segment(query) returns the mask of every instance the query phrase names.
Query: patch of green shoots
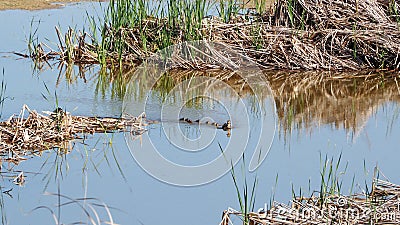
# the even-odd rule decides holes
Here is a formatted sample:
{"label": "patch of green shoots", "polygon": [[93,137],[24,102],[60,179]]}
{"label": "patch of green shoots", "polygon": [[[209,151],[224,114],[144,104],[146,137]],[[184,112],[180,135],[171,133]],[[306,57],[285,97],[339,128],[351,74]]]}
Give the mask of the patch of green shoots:
{"label": "patch of green shoots", "polygon": [[400,16],[398,10],[398,2],[397,4],[395,0],[390,0],[389,3],[389,12],[390,16],[394,17],[396,22],[397,22],[398,26],[400,23]]}
{"label": "patch of green shoots", "polygon": [[236,16],[238,13],[240,9],[240,7],[237,1],[235,0],[219,0],[219,8],[217,8],[218,14],[219,12],[219,16],[225,23],[229,23],[232,17]]}
{"label": "patch of green shoots", "polygon": [[[248,225],[249,223],[249,212],[255,211],[254,210],[255,204],[256,190],[258,182],[257,175],[254,178],[253,182],[251,182],[251,186],[249,186],[247,179],[246,173],[247,169],[245,161],[244,153],[242,156],[242,163],[241,165],[242,175],[241,179],[243,180],[243,184],[242,188],[239,182],[239,177],[236,175],[233,163],[231,160],[231,168],[230,173],[235,187],[237,198],[239,202],[241,214],[243,222],[244,225]],[[219,146],[220,150],[223,155],[223,150],[220,144]]]}
{"label": "patch of green shoots", "polygon": [[323,206],[325,204],[325,200],[327,196],[337,195],[341,195],[342,187],[342,182],[340,178],[340,176],[344,174],[346,172],[348,164],[346,162],[346,165],[344,169],[345,170],[341,172],[340,173],[339,168],[341,162],[342,154],[340,154],[338,159],[335,164],[335,161],[333,157],[330,160],[326,155],[324,161],[321,155],[320,156],[320,161],[322,165],[321,172],[320,171],[321,179],[320,190],[319,194],[320,194],[319,200],[320,202],[320,206]]}
{"label": "patch of green shoots", "polygon": [[295,5],[295,0],[286,0],[287,7],[288,11],[288,14],[291,24],[292,27],[295,27],[295,20],[294,15],[295,7],[294,3]]}
{"label": "patch of green shoots", "polygon": [[267,1],[265,0],[254,0],[256,11],[258,14],[262,15],[266,12],[267,6]]}

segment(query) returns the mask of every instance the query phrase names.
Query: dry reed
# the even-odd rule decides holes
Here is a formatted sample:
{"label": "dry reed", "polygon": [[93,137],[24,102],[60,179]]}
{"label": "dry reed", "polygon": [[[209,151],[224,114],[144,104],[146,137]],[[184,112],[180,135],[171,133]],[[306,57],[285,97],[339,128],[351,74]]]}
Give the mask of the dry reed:
{"label": "dry reed", "polygon": [[[265,69],[314,70],[398,69],[400,65],[399,55],[400,51],[400,31],[398,23],[400,17],[396,14],[400,10],[397,1],[383,0],[337,0],[333,1],[323,0],[278,0],[269,12],[261,14],[250,11],[246,14],[232,15],[229,21],[223,21],[220,17],[210,16],[202,19],[200,29],[196,32],[201,34],[201,39],[220,43],[246,57],[256,62]],[[147,43],[145,48],[141,37],[145,36],[147,41],[156,40],[158,31],[165,29],[167,19],[149,17],[140,25],[144,30],[137,27],[124,27],[116,28],[105,25],[103,39],[123,41],[122,49],[118,49],[111,43],[107,50],[90,43],[85,39],[93,39],[86,33],[77,33],[70,29],[63,37],[58,29],[59,44],[57,52],[51,49],[45,53],[40,43],[39,54],[32,56],[39,60],[47,60],[55,58],[64,61],[79,63],[104,63],[108,65],[119,65],[119,59],[124,65],[138,64],[158,50],[160,46],[155,43]],[[172,45],[188,41],[183,30],[171,36],[169,41]],[[201,69],[206,67],[195,59],[194,60],[182,67],[187,68],[189,63],[191,68],[197,68]],[[101,62],[98,48],[105,55],[106,60]],[[229,62],[229,56],[224,55],[225,62]],[[178,63],[177,67],[183,65]]]}
{"label": "dry reed", "polygon": [[[250,225],[286,224],[290,225],[301,224],[377,224],[398,224],[400,213],[399,207],[400,191],[400,186],[389,182],[377,179],[373,184],[373,188],[371,194],[359,194],[347,196],[335,194],[327,194],[322,203],[319,195],[308,198],[300,197],[294,198],[290,206],[282,203],[274,202],[272,208],[266,211],[254,212],[250,212],[248,215]],[[232,209],[229,209],[224,211],[220,225],[234,224],[229,215],[243,216],[242,213]]]}
{"label": "dry reed", "polygon": [[98,133],[122,131],[128,131],[135,135],[141,134],[146,131],[144,130],[145,121],[144,114],[137,117],[115,118],[100,118],[94,117],[72,116],[69,112],[65,112],[60,109],[53,112],[43,112],[48,115],[41,114],[24,105],[18,116],[13,115],[6,121],[0,122],[0,154],[3,160],[17,164],[27,155],[32,155],[39,154],[44,150],[56,148],[68,150],[70,145],[70,141],[83,138],[79,135]]}

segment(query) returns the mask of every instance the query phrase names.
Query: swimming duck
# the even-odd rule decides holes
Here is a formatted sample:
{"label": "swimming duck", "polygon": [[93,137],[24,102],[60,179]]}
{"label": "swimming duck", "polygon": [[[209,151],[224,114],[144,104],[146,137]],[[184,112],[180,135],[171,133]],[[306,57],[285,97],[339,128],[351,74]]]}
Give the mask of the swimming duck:
{"label": "swimming duck", "polygon": [[188,118],[187,118],[184,120],[188,123],[193,123],[193,121]]}
{"label": "swimming duck", "polygon": [[230,130],[232,128],[231,123],[231,122],[229,119],[227,122],[223,124],[221,128],[225,131],[228,130]]}
{"label": "swimming duck", "polygon": [[218,129],[219,125],[219,124],[215,122],[211,123],[211,125],[217,127]]}
{"label": "swimming duck", "polygon": [[178,120],[180,121],[185,121],[185,118],[183,117]]}

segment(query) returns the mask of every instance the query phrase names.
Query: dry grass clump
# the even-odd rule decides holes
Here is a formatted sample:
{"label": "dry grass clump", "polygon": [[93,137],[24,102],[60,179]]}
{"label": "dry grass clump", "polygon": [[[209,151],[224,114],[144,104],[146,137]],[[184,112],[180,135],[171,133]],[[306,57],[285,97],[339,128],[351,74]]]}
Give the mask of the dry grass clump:
{"label": "dry grass clump", "polygon": [[52,112],[44,112],[46,116],[28,108],[28,106],[24,105],[19,115],[10,117],[7,121],[0,122],[0,155],[7,161],[17,164],[19,161],[24,160],[23,156],[27,155],[40,153],[41,151],[56,148],[65,149],[69,150],[70,141],[77,139],[81,139],[80,134],[88,134],[121,131],[130,131],[134,135],[143,133],[146,130],[143,128],[144,122],[143,114],[138,117],[131,117],[126,119],[116,118],[99,118],[93,117],[73,116],[59,108]]}
{"label": "dry grass clump", "polygon": [[[299,224],[361,224],[398,224],[398,220],[400,213],[399,207],[400,191],[400,186],[381,180],[376,180],[373,186],[373,191],[369,194],[359,194],[347,196],[336,194],[328,194],[322,198],[320,195],[308,198],[300,197],[294,198],[290,206],[282,203],[274,202],[272,208],[266,211],[256,212],[251,212],[247,215],[249,220],[249,224],[253,225],[282,224],[292,225]],[[233,224],[230,215],[242,216],[242,213],[232,209],[224,210],[223,218],[220,225],[224,225]]]}
{"label": "dry grass clump", "polygon": [[[333,70],[386,69],[398,69],[400,65],[399,56],[400,48],[399,5],[396,1],[386,0],[278,0],[269,11],[246,10],[240,9],[229,1],[228,6],[223,4],[218,8],[219,16],[207,16],[206,0],[186,1],[182,2],[170,0],[162,3],[170,7],[168,12],[153,10],[142,0],[136,0],[126,6],[123,0],[111,1],[105,21],[100,27],[93,25],[95,29],[101,29],[102,40],[99,42],[86,33],[77,33],[70,29],[63,39],[59,32],[59,50],[39,54],[37,59],[57,58],[64,61],[79,63],[98,63],[110,66],[130,65],[139,63],[159,50],[174,44],[196,40],[206,40],[221,43],[254,61],[266,69],[315,70],[313,69]],[[202,68],[205,67],[194,60],[191,67]],[[229,62],[229,56],[222,54],[224,61]]]}
{"label": "dry grass clump", "polygon": [[310,0],[287,0],[285,1],[277,1],[274,8],[271,12],[250,20],[241,19],[229,24],[222,24],[217,21],[212,21],[212,25],[208,30],[213,40],[222,41],[228,43],[236,50],[250,57],[268,69],[292,69],[354,70],[372,68],[384,69],[385,68],[398,69],[400,63],[398,57],[400,46],[399,41],[400,33],[396,15],[391,15],[394,6],[397,10],[398,5],[391,6],[391,1],[360,0],[340,1]]}

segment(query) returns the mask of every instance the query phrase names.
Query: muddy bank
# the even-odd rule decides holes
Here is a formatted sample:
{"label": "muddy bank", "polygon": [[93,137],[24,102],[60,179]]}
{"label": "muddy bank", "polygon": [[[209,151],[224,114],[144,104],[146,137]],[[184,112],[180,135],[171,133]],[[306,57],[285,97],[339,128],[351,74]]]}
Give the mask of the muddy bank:
{"label": "muddy bank", "polygon": [[[60,0],[56,1],[52,0],[28,0],[30,1],[22,0],[0,0],[0,10],[18,10],[16,9],[25,10],[32,10],[49,9],[63,7],[67,4],[73,3],[76,2],[84,2],[81,0]],[[105,0],[99,0],[102,2],[107,1]],[[85,0],[88,1],[92,1],[90,0]],[[97,0],[98,3],[100,1],[98,0]]]}

